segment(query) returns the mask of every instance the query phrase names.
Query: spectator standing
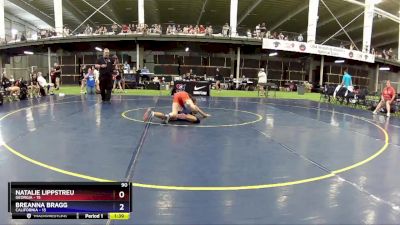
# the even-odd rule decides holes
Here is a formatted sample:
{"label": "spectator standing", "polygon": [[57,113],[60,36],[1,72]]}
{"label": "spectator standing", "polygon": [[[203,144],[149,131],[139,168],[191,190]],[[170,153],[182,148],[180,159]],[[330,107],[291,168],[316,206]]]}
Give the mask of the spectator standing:
{"label": "spectator standing", "polygon": [[131,33],[135,33],[136,32],[136,28],[135,24],[131,24],[130,27],[130,31]]}
{"label": "spectator standing", "polygon": [[118,69],[116,72],[115,70],[115,78],[113,86],[113,91],[117,89],[114,89],[117,87],[118,89],[116,90],[120,90],[122,92],[125,90],[123,89],[121,83],[122,85],[122,75]]}
{"label": "spectator standing", "polygon": [[172,25],[171,31],[172,35],[175,35],[177,33],[177,29],[175,25],[176,24]]}
{"label": "spectator standing", "polygon": [[229,35],[230,25],[229,27],[228,23],[227,23],[223,26],[222,31],[222,33],[224,37],[230,36]]}
{"label": "spectator standing", "polygon": [[122,25],[122,33],[124,33],[125,34],[130,32],[130,30],[127,24],[123,24],[125,25]]}
{"label": "spectator standing", "polygon": [[183,32],[183,31],[180,25],[177,25],[176,32],[179,34]]}
{"label": "spectator standing", "polygon": [[116,34],[117,34],[118,26],[116,23],[114,23],[111,28],[113,33]]}
{"label": "spectator standing", "polygon": [[223,81],[223,78],[220,73],[219,68],[218,69],[217,67],[215,76],[214,78],[216,82],[216,85],[215,86],[217,91],[220,92],[221,90],[221,81]]}
{"label": "spectator standing", "polygon": [[166,30],[166,34],[168,35],[172,34],[172,29],[171,25],[168,25],[167,29]]}
{"label": "spectator standing", "polygon": [[65,25],[63,32],[64,36],[69,36],[70,34],[70,29],[66,26]]}
{"label": "spectator standing", "polygon": [[95,78],[96,90],[97,93],[100,93],[100,88],[99,81],[100,83],[99,78],[99,71],[94,67],[96,66],[92,66],[92,70]]}
{"label": "spectator standing", "polygon": [[125,61],[124,66],[124,73],[126,74],[130,73],[131,68],[127,61]]}
{"label": "spectator standing", "polygon": [[393,52],[392,48],[389,48],[388,52],[387,50],[388,59],[393,59]]}
{"label": "spectator standing", "polygon": [[272,32],[268,31],[266,33],[266,38],[271,39],[271,33]]}
{"label": "spectator standing", "polygon": [[80,88],[80,92],[81,94],[85,93],[84,90],[84,89],[86,85],[86,78],[85,80],[86,69],[85,65],[81,65],[80,70],[80,83],[81,81],[80,86],[81,86]]}
{"label": "spectator standing", "polygon": [[252,37],[252,34],[250,29],[248,29],[247,32],[247,37],[250,38]]}
{"label": "spectator standing", "polygon": [[302,42],[303,42],[304,39],[302,34],[299,34],[298,39],[297,37],[297,41]]}
{"label": "spectator standing", "polygon": [[87,94],[92,95],[96,94],[96,81],[95,76],[91,68],[90,69],[89,67],[88,72],[85,76],[86,83],[87,87],[86,86],[87,92]]}
{"label": "spectator standing", "polygon": [[262,23],[260,27],[260,32],[261,38],[264,38],[267,30],[266,28],[266,24],[264,23]]}
{"label": "spectator standing", "polygon": [[59,90],[60,86],[61,71],[61,67],[58,63],[54,63],[54,66],[52,74],[53,75],[52,78],[52,83],[56,85],[55,86],[56,90]]}
{"label": "spectator standing", "polygon": [[207,26],[205,30],[205,35],[208,36],[212,36],[213,31],[212,30],[212,26]]}
{"label": "spectator standing", "polygon": [[183,34],[189,34],[189,27],[185,26],[183,28]]}
{"label": "spectator standing", "polygon": [[101,30],[100,34],[105,35],[108,31],[106,27],[104,25],[101,29]]}
{"label": "spectator standing", "polygon": [[199,28],[199,33],[201,34],[205,34],[206,32],[206,30],[204,26],[202,25],[200,25]]}
{"label": "spectator standing", "polygon": [[93,32],[93,28],[89,26],[91,25],[88,24],[87,25],[84,32],[86,35],[91,35]]}
{"label": "spectator standing", "polygon": [[193,26],[191,24],[188,29],[189,34],[195,34],[195,30]]}
{"label": "spectator standing", "polygon": [[262,95],[265,95],[265,89],[264,89],[266,86],[267,80],[267,76],[265,72],[264,68],[261,68],[258,74],[258,87],[261,92]]}

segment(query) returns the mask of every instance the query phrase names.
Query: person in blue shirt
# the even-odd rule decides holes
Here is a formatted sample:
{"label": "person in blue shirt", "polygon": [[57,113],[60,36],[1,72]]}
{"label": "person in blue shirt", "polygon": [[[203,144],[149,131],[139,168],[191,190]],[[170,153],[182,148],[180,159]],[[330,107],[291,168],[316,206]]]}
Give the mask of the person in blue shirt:
{"label": "person in blue shirt", "polygon": [[92,94],[96,94],[96,81],[95,76],[91,68],[90,69],[89,67],[88,72],[85,77],[86,81],[87,89],[87,94],[94,95]]}
{"label": "person in blue shirt", "polygon": [[348,90],[350,86],[354,86],[352,84],[352,80],[351,76],[348,72],[348,68],[346,66],[344,69],[344,73],[341,85],[347,88]]}

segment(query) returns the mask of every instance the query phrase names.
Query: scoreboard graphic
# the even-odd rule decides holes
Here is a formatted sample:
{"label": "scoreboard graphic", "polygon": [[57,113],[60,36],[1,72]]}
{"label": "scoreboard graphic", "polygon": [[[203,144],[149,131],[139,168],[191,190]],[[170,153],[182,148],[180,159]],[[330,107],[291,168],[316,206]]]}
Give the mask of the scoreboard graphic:
{"label": "scoreboard graphic", "polygon": [[132,208],[132,200],[131,184],[128,182],[113,182],[107,183],[87,182],[11,182],[8,185],[8,209],[13,219],[129,219]]}

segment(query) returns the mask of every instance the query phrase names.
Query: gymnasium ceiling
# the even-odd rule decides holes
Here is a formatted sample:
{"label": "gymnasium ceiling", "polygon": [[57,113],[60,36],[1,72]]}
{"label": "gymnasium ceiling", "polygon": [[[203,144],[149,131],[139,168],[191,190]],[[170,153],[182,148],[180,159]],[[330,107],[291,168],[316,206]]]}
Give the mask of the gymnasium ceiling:
{"label": "gymnasium ceiling", "polygon": [[[266,22],[268,29],[305,34],[307,29],[308,5],[308,0],[239,0],[238,15],[239,30],[253,29],[259,22]],[[145,8],[145,20],[147,24],[160,23],[165,24],[169,23],[184,24],[209,24],[219,27],[229,21],[230,0],[144,0]],[[319,17],[317,33],[317,42],[320,43],[340,29],[340,26],[331,14],[329,10],[335,15],[340,23],[344,26],[359,15],[346,29],[347,33],[359,47],[361,46],[363,29],[363,7],[356,4],[350,3],[346,0],[324,0],[325,6],[321,0],[319,8]],[[97,8],[104,4],[107,0],[63,0],[63,14],[64,22],[72,31],[96,10],[89,6],[85,1]],[[374,19],[372,45],[376,48],[386,48],[391,47],[398,48],[399,24],[385,17],[376,14]],[[110,0],[100,11],[115,21],[120,24],[137,22],[138,15],[137,11],[137,0]],[[49,25],[54,26],[54,19],[53,0],[4,0],[10,4],[25,10]],[[377,7],[399,18],[400,8],[400,0],[383,0]],[[97,11],[87,22],[93,26],[113,23]],[[350,40],[343,31],[333,38],[338,40],[334,43]],[[9,6],[5,10],[12,15],[13,8]],[[35,25],[33,20],[29,22]],[[356,0],[362,2],[365,0]]]}

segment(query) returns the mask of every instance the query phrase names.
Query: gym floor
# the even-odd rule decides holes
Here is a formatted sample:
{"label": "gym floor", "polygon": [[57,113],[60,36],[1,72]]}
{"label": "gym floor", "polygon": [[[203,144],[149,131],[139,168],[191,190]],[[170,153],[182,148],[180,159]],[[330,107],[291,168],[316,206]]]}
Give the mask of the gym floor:
{"label": "gym floor", "polygon": [[7,104],[0,107],[1,142],[0,153],[0,175],[3,182],[0,186],[0,224],[106,224],[106,221],[12,221],[7,211],[7,181],[77,181],[130,180],[133,184],[133,212],[129,221],[113,221],[112,224],[275,224],[279,223],[300,224],[358,224],[363,223],[400,224],[400,178],[397,174],[400,169],[400,140],[399,136],[400,120],[379,115],[373,116],[371,112],[340,106],[302,100],[253,99],[237,98],[198,98],[199,105],[212,116],[195,125],[183,123],[160,124],[156,118],[149,125],[141,121],[145,109],[152,106],[156,111],[169,112],[171,107],[171,97],[113,96],[112,104],[101,104],[97,96],[86,96],[49,97]]}

